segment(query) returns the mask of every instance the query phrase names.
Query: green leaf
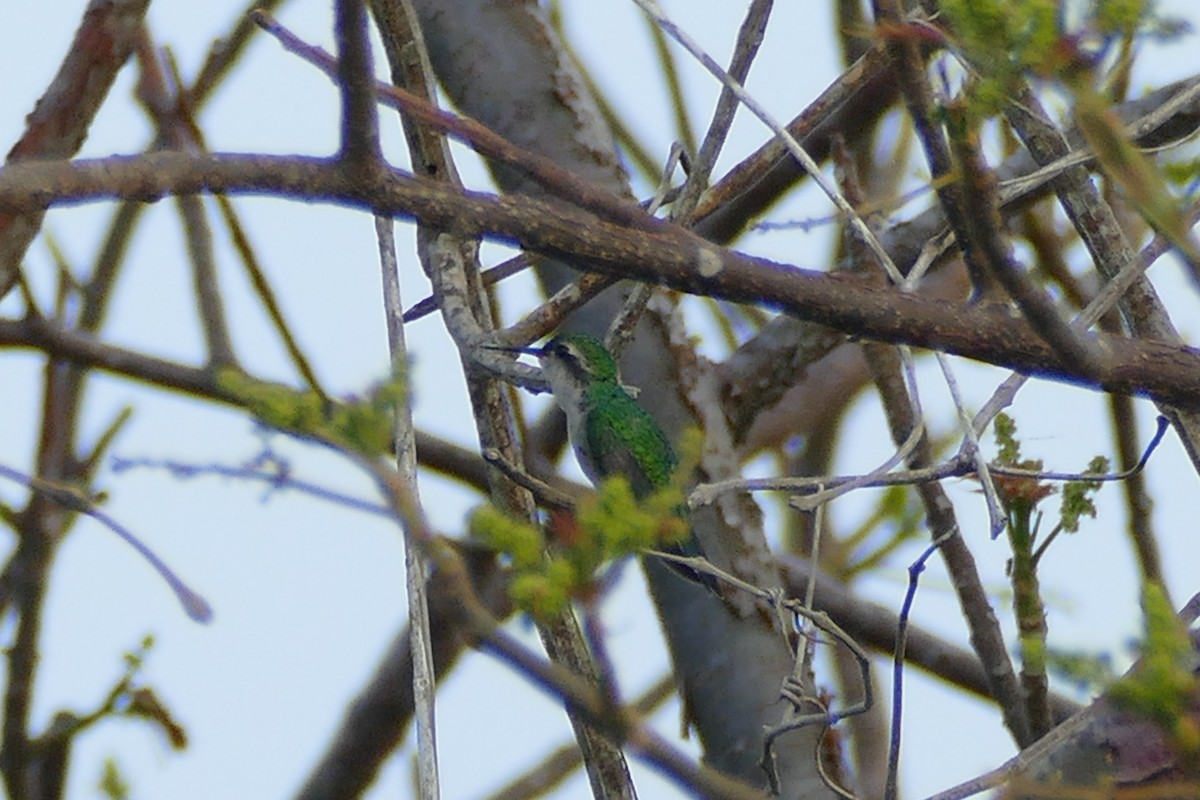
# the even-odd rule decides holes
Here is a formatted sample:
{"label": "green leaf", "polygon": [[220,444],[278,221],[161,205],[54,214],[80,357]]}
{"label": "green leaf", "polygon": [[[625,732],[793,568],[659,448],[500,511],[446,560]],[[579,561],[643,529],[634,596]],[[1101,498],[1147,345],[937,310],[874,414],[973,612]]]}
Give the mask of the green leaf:
{"label": "green leaf", "polygon": [[469,523],[469,533],[494,549],[511,557],[514,568],[520,570],[529,568],[541,563],[543,558],[544,544],[542,534],[537,527],[510,517],[491,505],[485,505],[476,509],[471,516]]}
{"label": "green leaf", "polygon": [[[1072,534],[1078,530],[1081,516],[1087,516],[1094,519],[1098,513],[1091,497],[1102,487],[1101,481],[1084,479],[1069,481],[1064,485],[1062,493],[1061,521],[1063,530]],[[1102,456],[1096,456],[1091,462],[1083,474],[1106,474],[1110,467],[1108,459]]]}
{"label": "green leaf", "polygon": [[104,796],[113,800],[127,800],[130,796],[130,787],[123,777],[113,757],[106,757],[103,763],[100,780],[97,787]]}
{"label": "green leaf", "polygon": [[999,450],[997,457],[997,463],[1009,466],[1016,464],[1020,459],[1020,444],[1016,437],[1017,426],[1014,419],[1001,411],[996,417],[993,423],[993,434],[996,440]]}
{"label": "green leaf", "polygon": [[323,440],[369,456],[378,456],[392,453],[394,409],[409,400],[403,375],[371,389],[366,399],[337,402],[328,402],[315,392],[298,390],[288,386],[259,380],[233,368],[224,368],[218,373],[217,382],[221,389],[232,395],[252,414],[270,427]]}
{"label": "green leaf", "polygon": [[1187,715],[1187,710],[1195,705],[1200,689],[1196,676],[1192,671],[1194,651],[1187,629],[1174,614],[1162,589],[1156,584],[1147,584],[1143,590],[1143,602],[1145,633],[1141,660],[1129,674],[1111,687],[1108,697],[1119,707],[1153,720],[1173,741],[1181,752],[1193,755],[1200,754],[1200,733]]}

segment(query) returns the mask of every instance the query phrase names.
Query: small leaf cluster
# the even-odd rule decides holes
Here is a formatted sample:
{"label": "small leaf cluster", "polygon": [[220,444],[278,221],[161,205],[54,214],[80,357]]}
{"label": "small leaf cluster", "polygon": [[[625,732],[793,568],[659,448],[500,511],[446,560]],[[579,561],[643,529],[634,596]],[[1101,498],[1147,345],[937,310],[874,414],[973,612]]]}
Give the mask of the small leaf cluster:
{"label": "small leaf cluster", "polygon": [[268,426],[293,433],[323,440],[369,456],[378,456],[393,452],[393,420],[395,408],[407,401],[406,385],[402,376],[373,388],[365,399],[333,402],[313,391],[303,391],[284,385],[258,380],[236,369],[222,369],[217,378],[220,388],[232,395],[252,414]]}
{"label": "small leaf cluster", "polygon": [[1062,78],[1094,64],[1112,41],[1129,39],[1141,31],[1166,36],[1177,35],[1179,24],[1156,17],[1151,0],[1093,0],[1083,11],[1078,30],[1065,30],[1062,0],[944,0],[941,7],[960,51],[972,63],[975,77],[969,94],[972,108],[985,115],[993,114],[1009,101],[1018,82],[1027,74],[1050,78]]}
{"label": "small leaf cluster", "polygon": [[1194,651],[1187,629],[1174,614],[1162,588],[1155,584],[1147,584],[1143,591],[1143,603],[1145,630],[1141,661],[1130,673],[1111,687],[1108,696],[1117,706],[1152,720],[1172,739],[1180,752],[1194,757],[1200,754],[1200,726],[1194,712],[1200,702],[1200,683],[1193,671]]}
{"label": "small leaf cluster", "polygon": [[627,477],[619,475],[601,481],[596,491],[580,499],[574,514],[554,513],[547,524],[555,545],[548,553],[543,532],[538,526],[512,518],[490,505],[477,508],[469,522],[469,533],[508,558],[514,574],[510,592],[517,607],[538,619],[552,618],[562,612],[570,601],[588,595],[593,588],[596,574],[605,563],[645,549],[651,549],[682,540],[690,534],[686,519],[681,516],[683,493],[676,487],[669,487],[640,501],[634,496]]}
{"label": "small leaf cluster", "polygon": [[1189,192],[1195,191],[1195,186],[1200,180],[1200,157],[1193,157],[1160,163],[1160,170],[1165,180],[1176,186],[1180,187]]}
{"label": "small leaf cluster", "polygon": [[688,536],[690,530],[685,520],[678,515],[684,500],[682,492],[676,486],[654,493],[641,502],[635,498],[628,479],[621,475],[616,475],[601,482],[596,492],[583,498],[577,510],[577,519],[582,528],[590,534],[591,545],[586,553],[579,553],[584,559],[580,564],[581,569],[595,568],[605,561],[639,550],[680,542]]}
{"label": "small leaf cluster", "polygon": [[[992,477],[1000,499],[1009,517],[1011,525],[1016,518],[1027,521],[1040,502],[1055,491],[1054,487],[1031,477],[997,474]],[[995,463],[1000,466],[1031,471],[1042,471],[1044,466],[1041,460],[1021,458],[1020,442],[1016,437],[1017,427],[1014,419],[1002,413],[997,415],[993,428],[998,448],[998,454]]]}
{"label": "small leaf cluster", "polygon": [[509,591],[517,607],[538,619],[549,619],[561,613],[572,600],[587,597],[594,590],[596,575],[604,564],[646,549],[658,549],[687,540],[690,535],[683,485],[698,461],[703,443],[703,435],[695,431],[685,434],[680,446],[681,460],[668,486],[641,499],[635,496],[628,479],[622,475],[610,476],[577,502],[574,513],[552,512],[547,523],[548,537],[539,526],[511,518],[491,505],[478,508],[469,521],[470,534],[509,558],[514,577]]}
{"label": "small leaf cluster", "polygon": [[[1094,494],[1100,489],[1102,482],[1087,476],[1102,475],[1110,470],[1110,462],[1106,457],[1096,456],[1091,460],[1079,479],[1068,481],[1063,485],[1059,528],[1068,533],[1078,532],[1081,517],[1096,517],[1097,511],[1093,501]],[[1031,477],[994,475],[993,479],[1002,503],[1012,522],[1016,516],[1027,524],[1041,501],[1055,492],[1055,487]],[[993,427],[998,450],[995,463],[1000,466],[1036,471],[1043,470],[1043,461],[1021,458],[1020,443],[1016,436],[1016,422],[1006,414],[997,414]]]}
{"label": "small leaf cluster", "polygon": [[[56,713],[49,728],[39,739],[39,747],[68,745],[84,732],[103,720],[119,716],[147,721],[164,733],[172,747],[180,751],[188,746],[186,731],[180,726],[167,706],[161,700],[153,688],[141,684],[140,675],[146,660],[154,645],[154,638],[146,635],[137,648],[123,654],[124,668],[122,677],[111,687],[102,703],[85,716],[63,711]],[[132,791],[114,759],[105,759],[97,788],[104,797],[121,799],[129,797]]]}
{"label": "small leaf cluster", "polygon": [[1047,56],[1055,51],[1060,35],[1058,19],[1059,0],[944,0],[942,7],[964,54],[973,63],[978,78],[971,88],[972,107],[988,115],[1001,108],[1011,94],[1014,85],[1025,72],[1044,72]]}
{"label": "small leaf cluster", "polygon": [[508,556],[515,570],[524,571],[536,566],[541,562],[544,549],[544,540],[539,528],[529,523],[514,519],[491,505],[484,505],[475,510],[469,522],[468,529],[471,535],[485,542],[495,550]]}
{"label": "small leaf cluster", "polygon": [[102,795],[110,800],[127,800],[131,795],[131,788],[121,771],[115,759],[110,756],[104,759],[100,778],[96,787]]}
{"label": "small leaf cluster", "polygon": [[1092,496],[1101,488],[1101,482],[1087,477],[1089,475],[1102,475],[1108,472],[1110,465],[1108,459],[1102,456],[1097,456],[1092,459],[1079,480],[1069,481],[1063,486],[1061,512],[1061,522],[1063,530],[1069,533],[1078,532],[1080,517],[1085,516],[1095,519],[1097,512]]}

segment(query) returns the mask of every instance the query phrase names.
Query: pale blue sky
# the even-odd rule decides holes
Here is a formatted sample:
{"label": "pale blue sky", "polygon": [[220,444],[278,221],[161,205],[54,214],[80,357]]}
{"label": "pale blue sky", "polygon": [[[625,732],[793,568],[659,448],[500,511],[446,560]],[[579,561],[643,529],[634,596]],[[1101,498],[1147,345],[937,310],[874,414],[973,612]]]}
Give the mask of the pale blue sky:
{"label": "pale blue sky", "polygon": [[[70,797],[94,797],[102,759],[115,756],[138,798],[285,797],[293,793],[404,618],[400,537],[387,523],[295,495],[263,499],[262,488],[214,479],[179,482],[160,472],[138,471],[99,479],[113,497],[107,511],[141,536],[213,603],[217,619],[206,628],[188,622],[158,578],[126,545],[91,521],[82,521],[64,546],[53,574],[36,703],[40,723],[61,708],[89,711],[121,672],[121,656],[150,632],[158,639],[144,675],[189,732],[190,749],[175,754],[143,724],[108,721],[77,742]],[[324,381],[337,393],[359,392],[388,371],[372,221],[361,213],[261,199],[235,200],[289,317]],[[439,729],[446,798],[480,797],[570,735],[561,710],[512,673],[480,655],[468,655],[439,694]],[[326,154],[336,147],[337,97],[328,81],[263,36],[201,119],[213,149]],[[1060,646],[1116,650],[1138,632],[1136,593],[1118,491],[1109,487],[1100,496],[1102,519],[1055,547],[1044,563],[1043,584],[1052,589],[1051,634]],[[148,211],[112,308],[105,338],[192,363],[202,355],[181,235],[169,201]],[[137,412],[113,451],[122,456],[236,464],[257,454],[260,444],[246,416],[98,375],[92,379],[84,430],[94,435],[127,403]],[[998,764],[1013,751],[992,707],[953,695],[910,671],[904,754],[906,795],[924,795]],[[563,5],[581,55],[661,155],[670,143],[670,122],[648,41],[631,3],[570,1]],[[827,3],[781,3],[748,87],[780,117],[788,117],[825,87],[836,63]],[[12,3],[0,32],[0,70],[11,77],[0,97],[0,142],[7,149],[60,60],[85,2]],[[1082,390],[1034,383],[1014,405],[1028,453],[1063,469],[1078,468],[1095,452],[1110,452],[1102,397]],[[1195,476],[1170,435],[1148,469],[1172,589],[1180,601],[1196,590]],[[435,319],[410,325],[418,425],[468,445],[474,440],[454,354]],[[664,673],[667,657],[636,577],[611,600],[605,614],[623,687],[631,697]],[[152,33],[174,50],[185,76],[192,76],[211,40],[226,31],[239,2],[160,0],[150,7]],[[255,343],[241,354],[251,368],[284,381],[293,377],[220,232],[218,253],[235,341]],[[40,360],[5,352],[0,359],[5,420],[0,462],[25,469],[34,442]],[[126,69],[83,150],[90,157],[135,151],[151,137],[148,122],[130,103],[133,73]],[[663,4],[720,60],[725,59],[744,4],[696,0]],[[75,268],[84,269],[111,212],[106,205],[53,211],[46,224]],[[888,444],[874,402],[859,402],[848,421],[853,441],[838,469],[866,470],[886,457]],[[304,476],[370,498],[371,484],[332,457],[278,438],[274,442]],[[1002,591],[1005,548],[987,541],[979,499],[965,482],[951,488],[990,585]],[[963,641],[963,627],[939,565],[929,569],[914,615],[921,623]],[[826,232],[750,237],[744,247],[807,267],[823,264],[829,251]],[[1157,84],[1200,69],[1193,36],[1144,60],[1134,85]],[[1196,296],[1168,258],[1153,269],[1180,326],[1195,342]],[[422,486],[430,517],[443,531],[458,531],[469,504],[445,482],[429,478]],[[330,46],[330,2],[290,4],[280,19],[303,37]],[[1002,375],[965,363],[958,368],[970,404],[979,406]],[[390,764],[370,797],[407,797],[408,752]],[[896,607],[903,593],[902,563],[862,589],[877,601]],[[687,68],[684,83],[698,115],[710,108],[717,89],[697,68]],[[927,364],[921,373],[929,415],[945,420],[946,388]],[[402,288],[408,304],[424,296],[428,285],[402,243]],[[739,117],[726,162],[762,142],[761,126]],[[50,293],[47,248],[37,241],[26,260],[40,296]],[[824,216],[826,207],[809,190],[778,213],[780,217]],[[635,762],[643,798],[674,796]],[[509,315],[521,310],[530,285],[517,282],[504,293]],[[866,506],[850,497],[831,511],[838,520],[853,520]],[[675,705],[654,718],[663,734],[677,732]],[[390,156],[402,158],[395,127],[385,114]],[[1179,0],[1161,6],[1200,21],[1192,4]],[[14,485],[0,483],[0,497],[14,504],[23,496]],[[578,775],[556,797],[584,796]],[[1155,412],[1142,401],[1138,410],[1148,436]],[[484,186],[480,170],[467,168],[468,181]],[[7,315],[19,308],[12,296],[0,304]],[[537,644],[519,621],[510,627]]]}

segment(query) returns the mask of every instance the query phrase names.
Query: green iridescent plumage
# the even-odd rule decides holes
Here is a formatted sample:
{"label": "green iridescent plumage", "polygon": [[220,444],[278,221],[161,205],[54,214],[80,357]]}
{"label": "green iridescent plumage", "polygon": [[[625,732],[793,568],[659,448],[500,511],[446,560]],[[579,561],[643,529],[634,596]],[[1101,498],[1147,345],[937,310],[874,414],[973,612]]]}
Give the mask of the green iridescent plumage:
{"label": "green iridescent plumage", "polygon": [[[557,401],[567,417],[569,436],[581,468],[594,484],[614,474],[626,476],[635,497],[640,500],[670,486],[677,463],[675,452],[661,428],[619,381],[617,364],[599,340],[583,335],[573,335],[552,340],[546,347],[535,350]],[[716,580],[671,563],[675,571],[716,591]],[[663,549],[682,555],[701,555],[698,545],[693,538],[683,545],[664,545]],[[686,507],[679,506],[678,516],[686,518]]]}
{"label": "green iridescent plumage", "polygon": [[677,463],[673,449],[661,430],[646,411],[617,382],[598,382],[586,391],[587,406],[585,428],[588,454],[598,477],[620,474],[628,476],[636,498],[642,499],[655,490],[668,486]]}

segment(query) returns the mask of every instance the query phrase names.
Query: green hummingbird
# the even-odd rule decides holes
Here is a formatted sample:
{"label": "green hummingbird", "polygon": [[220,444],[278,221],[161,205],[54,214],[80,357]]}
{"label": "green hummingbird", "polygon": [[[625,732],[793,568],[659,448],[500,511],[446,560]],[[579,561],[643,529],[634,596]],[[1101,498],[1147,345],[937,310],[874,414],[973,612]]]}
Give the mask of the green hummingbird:
{"label": "green hummingbird", "polygon": [[[519,348],[518,351],[537,356],[556,402],[566,415],[569,439],[582,470],[593,484],[609,476],[620,474],[628,479],[634,496],[640,500],[669,485],[677,465],[674,449],[661,428],[620,382],[616,361],[600,341],[588,335],[573,334],[555,338],[543,347]],[[666,562],[676,573],[703,585],[719,595],[716,578],[700,574],[679,564]],[[689,543],[664,547],[664,551],[693,556],[702,554],[693,534]],[[680,515],[686,515],[686,509],[680,508]]]}

